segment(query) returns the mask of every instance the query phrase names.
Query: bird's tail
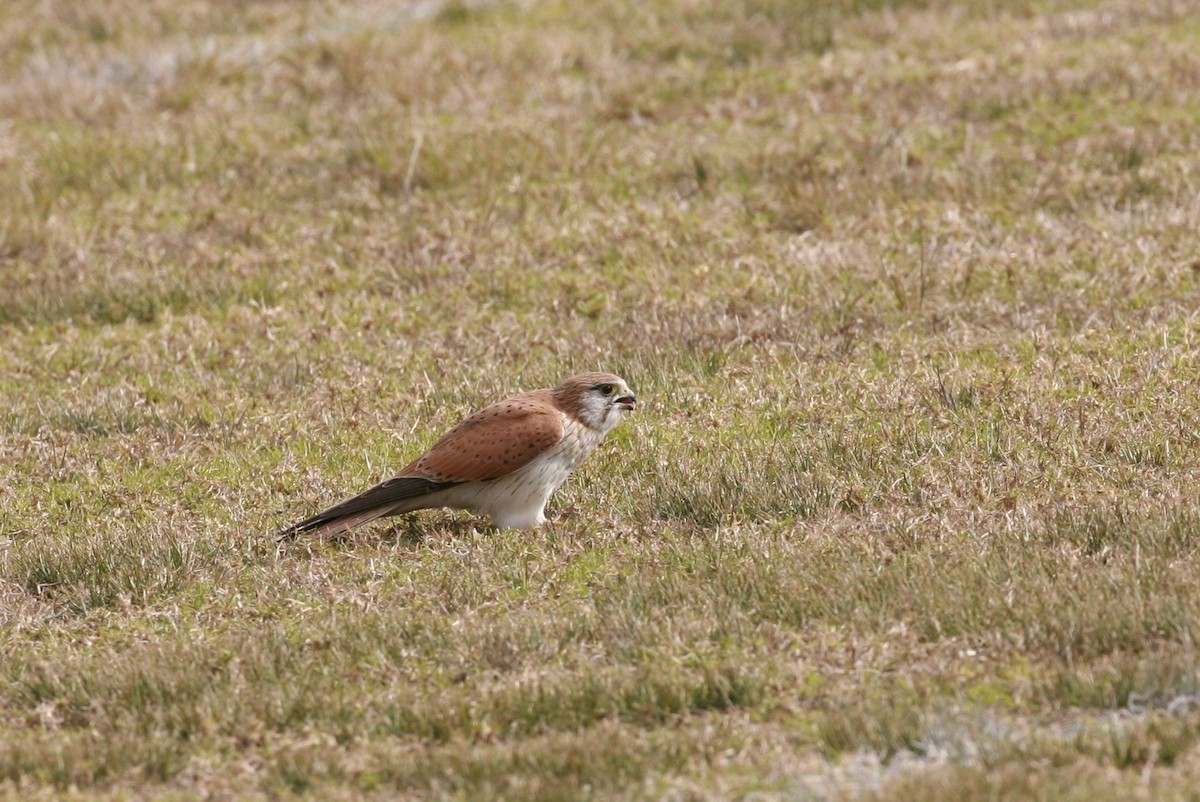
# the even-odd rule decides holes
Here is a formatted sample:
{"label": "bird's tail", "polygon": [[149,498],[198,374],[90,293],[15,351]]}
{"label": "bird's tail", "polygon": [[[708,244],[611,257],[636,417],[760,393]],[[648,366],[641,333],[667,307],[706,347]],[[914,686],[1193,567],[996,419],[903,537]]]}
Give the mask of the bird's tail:
{"label": "bird's tail", "polygon": [[423,506],[425,498],[454,484],[417,477],[400,476],[387,480],[355,496],[297,523],[280,530],[275,536],[277,544],[303,535],[326,536],[339,534],[383,516],[419,509]]}
{"label": "bird's tail", "polygon": [[333,518],[329,518],[321,514],[289,526],[276,533],[275,538],[277,543],[293,540],[302,535],[308,535],[322,537],[340,534],[367,523],[385,515],[390,511],[387,507]]}

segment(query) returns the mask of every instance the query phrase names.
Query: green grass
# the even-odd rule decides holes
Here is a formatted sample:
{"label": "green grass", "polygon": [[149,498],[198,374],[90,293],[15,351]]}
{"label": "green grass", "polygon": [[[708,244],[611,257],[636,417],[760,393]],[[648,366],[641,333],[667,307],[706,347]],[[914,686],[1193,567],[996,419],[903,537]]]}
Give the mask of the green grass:
{"label": "green grass", "polygon": [[[1200,26],[1184,6],[1111,0],[688,3],[679,0],[402,5],[113,1],[101,7],[19,1],[0,8],[0,799],[1027,799],[1195,799],[1200,779],[1200,505],[1197,209],[1194,188]],[[270,532],[394,471],[473,408],[593,368],[622,373],[645,403],[553,498],[550,523],[538,531],[494,533],[464,513],[426,512],[277,552]]]}

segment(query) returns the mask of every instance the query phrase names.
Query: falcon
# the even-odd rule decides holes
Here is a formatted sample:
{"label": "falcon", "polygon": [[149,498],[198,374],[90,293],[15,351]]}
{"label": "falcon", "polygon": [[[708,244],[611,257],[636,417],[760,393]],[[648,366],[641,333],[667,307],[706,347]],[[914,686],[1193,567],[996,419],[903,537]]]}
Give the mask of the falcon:
{"label": "falcon", "polygon": [[398,475],[276,533],[277,542],[305,535],[324,536],[342,533],[376,519],[423,509],[446,507],[488,515],[497,528],[523,528],[543,524],[548,498],[636,405],[636,397],[622,378],[611,373],[591,372],[571,377],[555,387],[531,391],[496,403],[470,415],[400,471]]}

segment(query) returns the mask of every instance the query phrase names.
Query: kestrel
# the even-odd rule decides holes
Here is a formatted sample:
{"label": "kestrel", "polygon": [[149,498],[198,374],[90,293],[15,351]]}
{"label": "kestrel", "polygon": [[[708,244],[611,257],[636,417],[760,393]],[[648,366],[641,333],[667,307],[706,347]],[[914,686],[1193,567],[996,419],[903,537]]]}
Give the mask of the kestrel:
{"label": "kestrel", "polygon": [[545,521],[544,509],[551,495],[636,404],[636,398],[622,378],[609,373],[593,372],[577,375],[552,388],[534,390],[494,404],[470,415],[392,478],[277,533],[276,540],[283,541],[303,534],[326,535],[341,533],[384,516],[390,516],[428,508],[446,507],[487,514],[499,529],[537,526]]}

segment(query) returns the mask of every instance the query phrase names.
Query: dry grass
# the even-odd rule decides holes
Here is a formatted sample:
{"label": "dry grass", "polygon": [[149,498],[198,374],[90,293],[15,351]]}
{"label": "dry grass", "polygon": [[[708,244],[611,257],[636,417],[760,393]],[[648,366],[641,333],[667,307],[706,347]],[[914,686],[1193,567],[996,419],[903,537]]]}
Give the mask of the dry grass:
{"label": "dry grass", "polygon": [[[429,3],[17,2],[0,5],[0,712],[0,797],[16,799],[364,798],[503,799],[1194,799],[1200,780],[1200,509],[1197,188],[1200,7],[1167,0],[842,1]],[[586,368],[620,371],[648,403],[554,499],[554,521],[539,532],[487,533],[466,515],[431,512],[277,555],[267,533],[400,465],[471,408]]]}

